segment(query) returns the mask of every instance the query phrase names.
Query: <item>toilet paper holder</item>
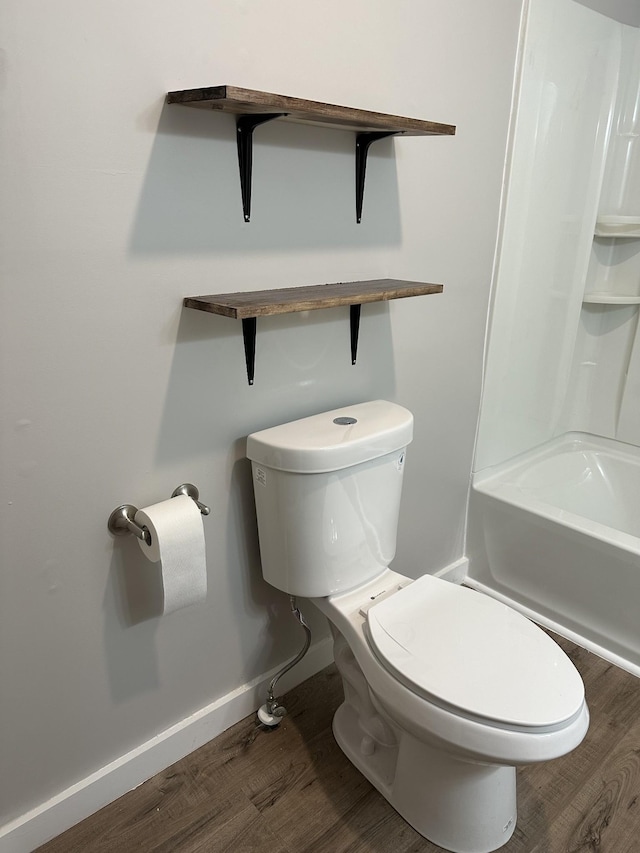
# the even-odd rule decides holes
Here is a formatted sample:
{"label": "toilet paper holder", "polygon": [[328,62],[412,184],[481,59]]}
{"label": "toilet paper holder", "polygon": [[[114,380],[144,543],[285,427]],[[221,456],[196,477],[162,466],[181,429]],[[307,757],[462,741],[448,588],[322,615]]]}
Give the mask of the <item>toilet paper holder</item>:
{"label": "toilet paper holder", "polygon": [[[108,530],[114,535],[120,536],[132,534],[144,541],[147,545],[151,545],[151,534],[147,527],[138,525],[134,519],[139,509],[131,504],[123,504],[114,509],[108,518]],[[205,516],[210,513],[210,508],[199,500],[199,490],[194,484],[186,483],[177,487],[172,493],[171,498],[184,495],[193,499],[200,511]]]}

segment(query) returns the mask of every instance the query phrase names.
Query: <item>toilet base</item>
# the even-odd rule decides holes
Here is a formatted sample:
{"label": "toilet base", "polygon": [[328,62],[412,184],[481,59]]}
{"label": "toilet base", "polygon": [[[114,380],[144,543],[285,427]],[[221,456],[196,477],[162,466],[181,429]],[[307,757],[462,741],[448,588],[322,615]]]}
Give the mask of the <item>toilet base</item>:
{"label": "toilet base", "polygon": [[505,844],[513,833],[516,823],[516,768],[465,761],[451,754],[420,741],[392,724],[397,737],[397,746],[379,744],[362,731],[357,710],[349,702],[344,702],[334,715],[333,730],[337,743],[350,760],[411,826],[430,841],[454,853],[490,853]]}

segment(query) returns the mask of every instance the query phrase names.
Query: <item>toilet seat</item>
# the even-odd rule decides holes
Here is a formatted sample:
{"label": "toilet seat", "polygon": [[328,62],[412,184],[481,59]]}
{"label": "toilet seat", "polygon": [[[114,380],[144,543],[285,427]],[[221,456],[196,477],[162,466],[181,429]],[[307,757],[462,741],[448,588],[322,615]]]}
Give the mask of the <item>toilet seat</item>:
{"label": "toilet seat", "polygon": [[370,642],[380,661],[397,679],[422,698],[467,717],[511,729],[526,731],[551,731],[567,726],[583,711],[584,687],[578,672],[559,646],[536,625],[517,612],[495,600],[472,590],[426,575],[368,608],[366,615]]}
{"label": "toilet seat", "polygon": [[588,708],[584,700],[575,718],[550,730],[510,726],[506,723],[466,713],[445,700],[438,700],[433,696],[421,695],[417,688],[385,662],[373,644],[365,611],[378,607],[384,596],[396,597],[400,588],[413,589],[415,595],[420,588],[417,584],[436,582],[454,590],[458,588],[446,581],[429,576],[430,580],[416,581],[387,568],[374,580],[346,592],[313,600],[314,604],[328,619],[333,631],[344,637],[375,701],[396,724],[419,740],[439,745],[470,760],[493,764],[514,766],[553,759],[574,749],[583,739],[589,724]]}

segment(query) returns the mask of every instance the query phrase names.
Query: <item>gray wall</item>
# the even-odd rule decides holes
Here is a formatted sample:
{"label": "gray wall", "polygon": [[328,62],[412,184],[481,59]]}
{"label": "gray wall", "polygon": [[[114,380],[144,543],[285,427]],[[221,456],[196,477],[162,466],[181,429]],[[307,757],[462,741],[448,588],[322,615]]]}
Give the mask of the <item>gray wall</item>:
{"label": "gray wall", "polygon": [[640,3],[636,0],[577,0],[575,1],[602,14],[626,24],[638,27],[640,24]]}
{"label": "gray wall", "polygon": [[[0,822],[16,817],[291,655],[299,641],[286,598],[261,580],[250,479],[243,438],[255,429],[354,401],[389,397],[414,411],[417,427],[408,460],[397,569],[413,576],[439,569],[462,555],[467,490],[480,389],[483,343],[521,4],[515,0],[451,0],[326,0],[322,5],[285,1],[90,3],[68,0],[53,4],[6,0],[0,11],[4,40],[1,228],[2,242],[2,416],[0,660],[3,775],[0,787]],[[253,218],[248,226],[241,219],[233,118],[163,104],[166,90],[224,83],[458,124],[455,138],[408,138],[378,143],[370,157],[363,224],[354,222],[352,133],[273,123],[256,131]],[[363,308],[358,365],[349,365],[347,313],[339,309],[261,321],[255,387],[246,385],[239,323],[180,308],[183,296],[390,276],[445,283],[445,294]],[[182,481],[194,481],[214,510],[206,522],[209,586],[207,603],[160,618],[153,616],[155,581],[134,540],[114,541],[105,528],[110,511],[125,500],[141,506],[164,499]],[[326,635],[321,619],[311,616],[316,635]]]}

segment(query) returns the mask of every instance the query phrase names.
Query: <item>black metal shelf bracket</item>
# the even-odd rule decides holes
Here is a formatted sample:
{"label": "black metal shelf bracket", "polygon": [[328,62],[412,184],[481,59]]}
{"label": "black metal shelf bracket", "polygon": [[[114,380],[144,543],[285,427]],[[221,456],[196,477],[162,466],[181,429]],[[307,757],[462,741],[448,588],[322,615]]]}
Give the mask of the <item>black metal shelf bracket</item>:
{"label": "black metal shelf bracket", "polygon": [[372,143],[379,140],[402,133],[402,131],[389,131],[385,132],[365,132],[357,133],[356,138],[356,157],[355,161],[356,177],[356,214],[357,224],[361,223],[365,178],[368,150]]}
{"label": "black metal shelf bracket", "polygon": [[249,223],[251,208],[252,160],[253,138],[253,132],[256,127],[271,120],[287,115],[286,113],[270,113],[266,114],[251,114],[239,116],[236,121],[236,131],[240,178],[244,221]]}
{"label": "black metal shelf bracket", "polygon": [[255,360],[256,337],[257,321],[256,317],[242,318],[242,326],[246,366],[248,383],[250,386],[254,384]]}
{"label": "black metal shelf bracket", "polygon": [[350,332],[351,354],[351,360],[352,366],[356,364],[358,342],[361,308],[361,304],[352,304],[350,307]]}
{"label": "black metal shelf bracket", "polygon": [[[254,383],[257,327],[257,317],[249,317],[247,318],[242,318],[242,328],[246,368],[248,383],[251,387]],[[350,337],[351,359],[352,366],[356,364],[361,310],[361,304],[353,304],[349,306],[350,308]]]}
{"label": "black metal shelf bracket", "polygon": [[[244,221],[249,223],[251,212],[252,170],[253,132],[259,125],[287,115],[288,113],[243,114],[236,118],[236,132],[240,179]],[[381,131],[379,132],[361,132],[356,134],[356,157],[355,161],[356,177],[356,215],[357,223],[361,223],[365,181],[366,166],[369,147],[376,141],[402,133],[404,131]]]}

